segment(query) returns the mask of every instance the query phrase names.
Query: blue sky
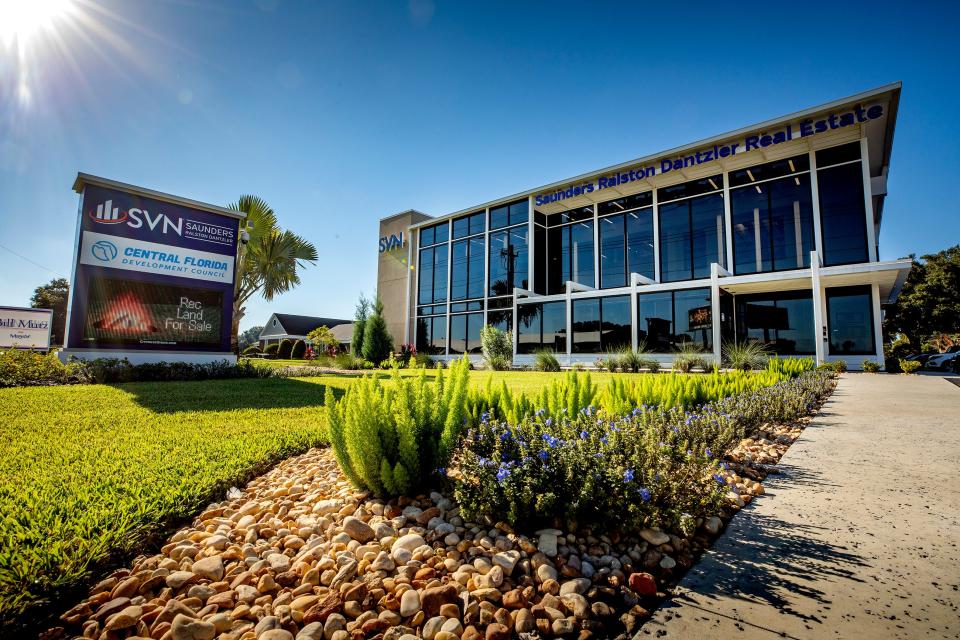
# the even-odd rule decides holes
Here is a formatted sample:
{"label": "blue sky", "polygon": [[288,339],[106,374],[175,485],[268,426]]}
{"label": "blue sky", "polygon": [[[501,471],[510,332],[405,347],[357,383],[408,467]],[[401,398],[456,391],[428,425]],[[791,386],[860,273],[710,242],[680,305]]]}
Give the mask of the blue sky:
{"label": "blue sky", "polygon": [[271,311],[349,318],[360,291],[370,294],[375,286],[378,218],[412,207],[436,215],[733,129],[898,80],[904,81],[880,245],[881,259],[937,251],[960,241],[956,188],[960,131],[956,114],[960,75],[953,41],[958,5],[878,2],[853,5],[793,3],[674,4],[635,3],[287,2],[282,0],[166,1],[76,0],[70,12],[27,43],[21,56],[0,41],[0,303],[25,306],[33,288],[58,274],[70,275],[78,197],[70,188],[78,170],[217,204],[227,204],[246,192],[261,195],[276,209],[282,224],[316,243],[321,256],[304,274],[302,287],[271,302],[251,303],[242,328],[265,321]]}

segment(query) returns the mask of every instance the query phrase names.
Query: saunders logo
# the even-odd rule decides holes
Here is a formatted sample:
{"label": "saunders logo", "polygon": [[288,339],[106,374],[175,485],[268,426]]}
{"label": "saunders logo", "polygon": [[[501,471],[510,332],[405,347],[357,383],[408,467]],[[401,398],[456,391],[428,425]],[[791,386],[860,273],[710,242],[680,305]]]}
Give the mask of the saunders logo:
{"label": "saunders logo", "polygon": [[127,211],[120,212],[119,207],[113,207],[113,200],[108,200],[104,203],[98,204],[96,210],[91,210],[88,214],[93,221],[104,224],[118,224],[127,221],[129,216]]}

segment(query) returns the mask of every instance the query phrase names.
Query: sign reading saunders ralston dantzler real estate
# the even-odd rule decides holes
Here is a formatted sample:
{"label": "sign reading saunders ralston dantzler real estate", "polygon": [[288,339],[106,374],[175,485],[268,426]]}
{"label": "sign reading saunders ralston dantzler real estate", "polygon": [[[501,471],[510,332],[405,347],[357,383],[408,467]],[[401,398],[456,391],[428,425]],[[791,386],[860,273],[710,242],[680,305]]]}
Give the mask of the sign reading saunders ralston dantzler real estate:
{"label": "sign reading saunders ralston dantzler real estate", "polygon": [[235,266],[242,214],[225,209],[81,174],[74,188],[82,191],[78,224],[77,250],[71,294],[66,350],[99,350],[135,352],[192,352],[228,354],[230,348]]}
{"label": "sign reading saunders ralston dantzler real estate", "polygon": [[49,309],[38,309],[0,306],[0,349],[12,348],[17,349],[28,349],[45,351],[49,350],[53,320],[53,311]]}

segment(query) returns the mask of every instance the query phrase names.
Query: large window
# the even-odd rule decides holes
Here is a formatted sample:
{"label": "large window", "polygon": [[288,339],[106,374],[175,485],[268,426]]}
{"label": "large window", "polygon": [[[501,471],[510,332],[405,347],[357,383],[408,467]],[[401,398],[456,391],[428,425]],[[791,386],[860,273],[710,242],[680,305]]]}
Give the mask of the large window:
{"label": "large window", "polygon": [[525,199],[510,204],[490,209],[490,230],[497,229],[516,225],[527,224],[529,216],[529,201]]}
{"label": "large window", "polygon": [[518,306],[518,354],[531,354],[541,349],[546,349],[555,353],[566,354],[566,302],[556,302],[533,304],[526,304]]}
{"label": "large window", "polygon": [[[571,216],[577,221],[548,229],[548,293],[564,293],[567,280],[593,287],[595,283],[593,221],[584,215],[588,210],[592,218],[592,208],[586,208]],[[555,220],[574,212],[568,212],[550,216]]]}
{"label": "large window", "polygon": [[[652,203],[652,191],[638,195],[598,204],[601,214],[613,213],[599,218],[600,250],[600,288],[609,288],[627,286],[630,282],[630,274],[635,272],[654,279],[654,251],[653,208],[647,203]],[[642,206],[642,208],[627,210],[630,206]]]}
{"label": "large window", "polygon": [[830,355],[875,355],[876,351],[873,320],[872,294],[869,286],[830,288],[826,289],[829,341]]}
{"label": "large window", "polygon": [[418,352],[430,355],[445,355],[446,351],[446,331],[447,315],[442,316],[424,317],[418,317],[416,327],[416,347]]}
{"label": "large window", "polygon": [[447,245],[444,244],[420,250],[418,281],[418,304],[429,304],[447,301]]}
{"label": "large window", "polygon": [[730,174],[734,259],[735,274],[744,274],[809,267],[809,255],[813,248],[813,216],[808,155],[803,155],[737,171]]}
{"label": "large window", "polygon": [[449,227],[447,221],[439,224],[428,227],[421,228],[419,234],[419,247],[424,247],[447,242],[448,238],[448,229]]}
{"label": "large window", "polygon": [[451,246],[451,272],[450,295],[451,300],[460,300],[484,297],[484,236],[478,236],[470,239],[454,242]]}
{"label": "large window", "polygon": [[449,348],[449,354],[481,353],[480,332],[483,322],[483,313],[478,313],[450,315]]}
{"label": "large window", "polygon": [[817,172],[824,264],[828,266],[869,261],[867,226],[865,212],[864,186],[859,141],[838,147],[817,151]]}
{"label": "large window", "polygon": [[722,192],[717,192],[673,201],[669,199],[713,188],[717,190],[721,189],[722,179],[719,175],[701,180],[658,190],[658,204],[661,260],[661,280],[667,282],[710,277],[710,263],[725,265],[724,232],[724,206]]}
{"label": "large window", "polygon": [[624,348],[631,348],[632,344],[630,313],[630,296],[614,296],[603,298],[577,299],[572,302],[572,328],[573,336],[572,353],[599,353],[609,351],[618,351]]}
{"label": "large window", "polygon": [[694,346],[705,352],[712,351],[712,313],[710,289],[702,288],[659,293],[640,294],[638,300],[638,339],[645,343],[647,350],[656,353],[667,353],[679,350],[685,346]]}
{"label": "large window", "polygon": [[480,211],[457,219],[453,221],[453,230],[452,237],[455,239],[463,238],[481,233],[485,230],[484,225],[485,211]]}
{"label": "large window", "polygon": [[738,342],[754,341],[766,345],[769,351],[781,355],[802,355],[816,353],[816,328],[814,322],[812,294],[809,290],[771,294],[741,295],[736,296],[736,322]]}
{"label": "large window", "polygon": [[489,237],[489,288],[488,295],[493,296],[512,295],[514,287],[528,289],[529,251],[528,240],[529,230],[527,226],[518,226],[507,230],[491,233]]}

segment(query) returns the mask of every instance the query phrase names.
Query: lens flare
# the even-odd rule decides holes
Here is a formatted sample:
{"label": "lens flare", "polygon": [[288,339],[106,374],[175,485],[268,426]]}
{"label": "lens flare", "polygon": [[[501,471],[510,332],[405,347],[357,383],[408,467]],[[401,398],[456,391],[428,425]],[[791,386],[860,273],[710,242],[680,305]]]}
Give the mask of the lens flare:
{"label": "lens flare", "polygon": [[0,0],[0,43],[9,48],[16,43],[22,46],[26,44],[37,34],[43,31],[55,29],[57,21],[70,13],[73,4],[72,0]]}

